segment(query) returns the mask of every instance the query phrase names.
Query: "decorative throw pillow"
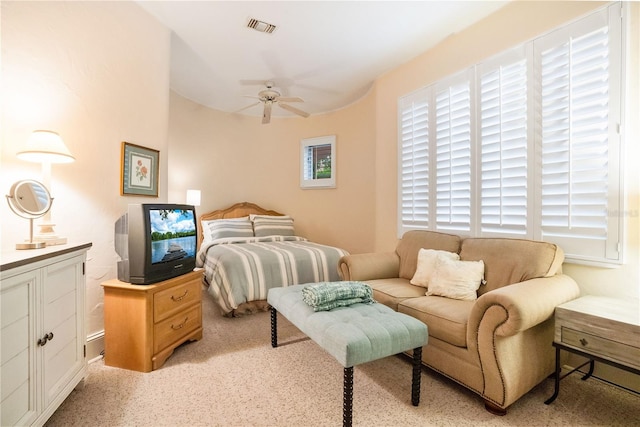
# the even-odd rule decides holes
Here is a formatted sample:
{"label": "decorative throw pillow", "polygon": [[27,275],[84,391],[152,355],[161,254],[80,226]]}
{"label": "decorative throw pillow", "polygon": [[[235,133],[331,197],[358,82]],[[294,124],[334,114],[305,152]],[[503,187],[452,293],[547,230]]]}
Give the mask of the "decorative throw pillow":
{"label": "decorative throw pillow", "polygon": [[462,300],[476,300],[478,287],[484,282],[484,263],[482,260],[478,261],[465,261],[448,259],[443,257],[438,260],[438,264],[435,271],[432,275],[426,295],[435,295]]}
{"label": "decorative throw pillow", "polygon": [[253,224],[254,233],[256,237],[261,237],[274,235],[289,236],[295,236],[295,232],[293,223],[293,219],[289,216],[252,215],[251,217]]}
{"label": "decorative throw pillow", "polygon": [[203,233],[203,239],[205,243],[219,238],[236,237],[252,237],[254,236],[252,224],[248,217],[241,217],[243,218],[220,219],[218,220],[202,221]]}
{"label": "decorative throw pillow", "polygon": [[438,263],[439,258],[442,257],[454,260],[459,260],[459,255],[456,253],[440,250],[427,249],[421,248],[419,251],[417,259],[417,269],[410,283],[417,286],[428,288],[429,283]]}

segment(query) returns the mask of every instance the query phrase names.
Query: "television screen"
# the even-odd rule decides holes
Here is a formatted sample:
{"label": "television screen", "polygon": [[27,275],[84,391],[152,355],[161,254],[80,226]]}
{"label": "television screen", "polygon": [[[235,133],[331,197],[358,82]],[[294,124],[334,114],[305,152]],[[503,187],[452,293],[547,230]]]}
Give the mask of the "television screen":
{"label": "television screen", "polygon": [[153,208],[148,211],[149,215],[151,239],[151,263],[156,264],[174,261],[187,258],[195,258],[197,245],[196,224],[193,209],[159,209]]}

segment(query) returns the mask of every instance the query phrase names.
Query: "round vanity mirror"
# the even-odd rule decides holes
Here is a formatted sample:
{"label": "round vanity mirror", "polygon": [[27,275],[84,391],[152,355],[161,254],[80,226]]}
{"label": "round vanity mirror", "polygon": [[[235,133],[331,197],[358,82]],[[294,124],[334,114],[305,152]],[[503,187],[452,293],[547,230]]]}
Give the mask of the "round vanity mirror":
{"label": "round vanity mirror", "polygon": [[7,200],[10,207],[17,215],[30,220],[30,238],[28,242],[24,243],[17,243],[16,249],[28,249],[41,248],[45,246],[45,242],[33,242],[33,220],[43,216],[50,210],[52,203],[52,199],[48,190],[42,183],[34,180],[22,180],[13,184],[7,197]]}

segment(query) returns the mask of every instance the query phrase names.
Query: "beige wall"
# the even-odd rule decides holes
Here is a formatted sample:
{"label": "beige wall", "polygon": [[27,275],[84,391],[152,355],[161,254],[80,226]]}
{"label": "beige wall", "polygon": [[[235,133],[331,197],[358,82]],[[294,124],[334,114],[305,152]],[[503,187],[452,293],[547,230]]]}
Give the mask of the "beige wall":
{"label": "beige wall", "polygon": [[[0,164],[0,191],[5,195],[14,181],[27,178],[41,179],[40,165],[19,161],[15,155],[34,129],[48,129],[58,131],[77,160],[72,164],[53,165],[51,191],[54,198],[52,217],[58,233],[72,241],[94,243],[88,254],[87,271],[87,334],[102,331],[103,325],[101,281],[115,277],[116,256],[113,244],[113,224],[129,203],[140,202],[142,197],[120,197],[119,185],[121,141],[126,141],[161,150],[160,199],[165,200],[167,191],[167,139],[169,91],[170,32],[133,2],[2,2],[1,6],[2,84],[2,146]],[[29,237],[28,220],[16,217],[4,201],[0,204],[2,252],[14,249],[15,243]]]}
{"label": "beige wall", "polygon": [[[221,112],[203,107],[172,92],[171,100],[169,142],[169,199],[181,202],[185,201],[187,188],[196,188],[202,190],[202,205],[199,209],[200,213],[229,206],[237,202],[247,201],[293,216],[298,234],[321,243],[340,246],[352,252],[365,252],[373,249],[375,214],[375,170],[374,95],[370,94],[358,102],[344,109],[332,113],[305,118],[272,118],[270,125],[261,125],[261,118]],[[300,166],[300,139],[326,135],[336,135],[337,187],[333,189],[301,189],[299,184]]]}

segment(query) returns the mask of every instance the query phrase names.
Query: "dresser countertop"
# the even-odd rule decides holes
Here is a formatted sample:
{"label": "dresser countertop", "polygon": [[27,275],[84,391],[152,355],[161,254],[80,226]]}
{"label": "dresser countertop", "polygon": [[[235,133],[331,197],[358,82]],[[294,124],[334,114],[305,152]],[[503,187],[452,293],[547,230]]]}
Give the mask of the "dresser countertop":
{"label": "dresser countertop", "polygon": [[79,250],[91,248],[92,243],[72,243],[61,245],[48,246],[44,248],[40,249],[14,250],[3,252],[0,255],[0,271],[4,271],[8,270],[32,263]]}

